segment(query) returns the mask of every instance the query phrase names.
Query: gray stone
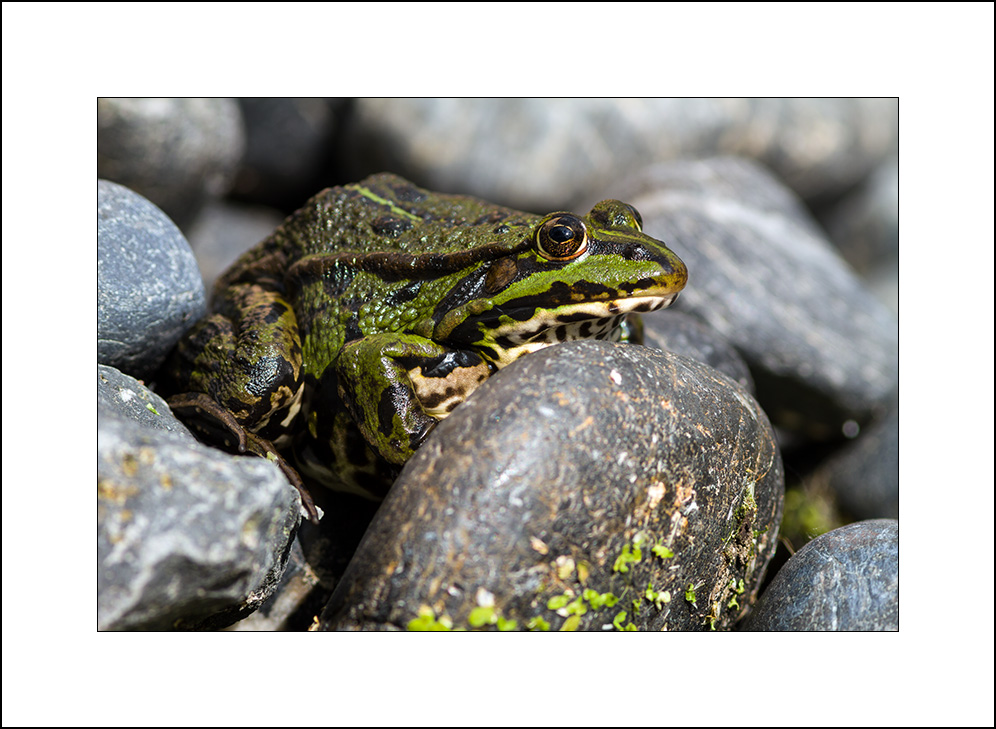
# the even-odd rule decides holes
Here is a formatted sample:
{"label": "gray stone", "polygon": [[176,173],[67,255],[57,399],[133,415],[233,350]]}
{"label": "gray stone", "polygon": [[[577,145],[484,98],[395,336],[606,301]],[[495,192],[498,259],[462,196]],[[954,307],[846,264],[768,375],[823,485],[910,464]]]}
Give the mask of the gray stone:
{"label": "gray stone", "polygon": [[866,275],[866,281],[870,291],[874,294],[877,299],[889,309],[898,321],[899,313],[899,260],[898,255],[896,258],[885,262],[877,266],[873,271]]}
{"label": "gray stone", "polygon": [[222,197],[232,186],[245,147],[245,134],[238,104],[233,99],[215,98],[198,99],[122,98],[101,98],[97,106],[97,154],[98,176],[131,188],[162,208],[181,228],[185,228],[208,199]]}
{"label": "gray stone", "polygon": [[105,409],[98,409],[98,505],[97,626],[99,630],[213,629],[224,627],[250,614],[272,594],[279,581],[300,516],[300,496],[274,464],[255,457],[235,457],[193,442],[183,434],[149,428]]}
{"label": "gray stone", "polygon": [[824,464],[816,478],[824,479],[836,497],[839,506],[856,519],[899,518],[899,411],[897,398],[890,409],[888,415],[864,428],[855,440]]}
{"label": "gray stone", "polygon": [[98,420],[103,416],[128,419],[145,428],[176,433],[189,438],[190,443],[196,442],[195,438],[185,426],[174,416],[165,401],[138,381],[114,368],[98,364],[97,397]]}
{"label": "gray stone", "polygon": [[898,520],[881,519],[854,523],[819,536],[794,554],[773,579],[744,625],[744,630],[759,631],[882,631],[899,629],[898,602],[898,561],[899,541]]}
{"label": "gray stone", "polygon": [[325,630],[374,630],[488,626],[562,630],[688,630],[730,627],[752,599],[775,548],[784,492],[781,461],[770,425],[752,397],[728,378],[696,360],[649,348],[596,341],[564,342],[525,357],[492,376],[440,425],[406,466],[374,518],[321,618]]}
{"label": "gray stone", "polygon": [[899,258],[899,180],[898,157],[893,157],[879,166],[877,170],[856,189],[846,196],[823,216],[831,240],[851,266],[863,274],[869,273],[882,264]]}
{"label": "gray stone", "polygon": [[831,246],[795,196],[756,163],[736,158],[658,164],[633,177],[619,194],[641,212],[646,233],[665,241],[689,267],[689,282],[673,308],[704,320],[735,346],[750,366],[760,403],[775,425],[819,441],[839,438],[848,419],[863,424],[884,411],[898,382],[898,323],[893,315],[870,293]]}
{"label": "gray stone", "polygon": [[[228,627],[229,631],[264,631],[303,630],[309,628],[312,621],[305,613],[319,582],[318,578],[306,560],[299,541],[294,539],[285,569],[278,585],[270,596],[259,607],[255,612]],[[315,604],[311,614],[316,617],[321,608],[321,604]]]}
{"label": "gray stone", "polygon": [[860,181],[897,146],[898,106],[896,99],[564,99],[359,99],[346,119],[343,150],[348,175],[357,178],[388,168],[430,189],[471,194],[516,208],[542,213],[559,209],[589,209],[605,180],[624,179],[630,170],[654,162],[732,153],[761,161],[806,198],[842,192]]}
{"label": "gray stone", "polygon": [[112,366],[137,377],[148,377],[163,361],[166,355],[185,330],[204,315],[206,308],[204,287],[191,249],[181,232],[165,214],[149,201],[129,189],[105,180],[98,180],[98,267],[97,272],[98,340],[97,345],[98,363]]}

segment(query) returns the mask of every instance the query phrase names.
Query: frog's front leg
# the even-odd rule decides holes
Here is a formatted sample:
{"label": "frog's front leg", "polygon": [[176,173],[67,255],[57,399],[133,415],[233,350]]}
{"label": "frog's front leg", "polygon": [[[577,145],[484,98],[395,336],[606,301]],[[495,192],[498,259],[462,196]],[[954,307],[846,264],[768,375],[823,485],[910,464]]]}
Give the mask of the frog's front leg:
{"label": "frog's front leg", "polygon": [[367,441],[388,461],[399,465],[405,463],[420,446],[436,423],[490,374],[489,365],[475,352],[451,349],[423,337],[407,334],[385,333],[365,337],[345,345],[335,364],[340,396]]}
{"label": "frog's front leg", "polygon": [[280,292],[268,289],[258,284],[235,284],[224,290],[217,312],[198,323],[179,343],[168,366],[175,392],[204,392],[233,414],[238,423],[253,432],[265,431],[275,416],[283,416],[300,400],[302,355],[296,319],[293,309]]}
{"label": "frog's front leg", "polygon": [[310,496],[297,475],[266,437],[278,440],[299,409],[303,383],[301,376],[302,354],[295,313],[281,293],[257,284],[233,284],[224,291],[216,313],[204,319],[182,338],[167,365],[166,371],[174,394],[168,401],[175,413],[214,443],[224,441],[240,452],[250,452],[275,460],[299,492],[312,521],[318,521]]}

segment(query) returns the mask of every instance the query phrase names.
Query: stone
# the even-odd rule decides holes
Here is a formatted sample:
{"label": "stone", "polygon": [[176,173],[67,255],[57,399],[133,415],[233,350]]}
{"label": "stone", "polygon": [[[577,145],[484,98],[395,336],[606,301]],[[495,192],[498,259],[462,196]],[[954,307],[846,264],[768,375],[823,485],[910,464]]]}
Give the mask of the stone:
{"label": "stone", "polygon": [[897,520],[879,519],[853,523],[822,535],[805,545],[781,568],[760,598],[755,609],[744,623],[743,629],[750,631],[893,631],[899,629],[898,602],[898,567],[899,533]]}
{"label": "stone", "polygon": [[182,423],[174,417],[169,407],[161,397],[147,388],[144,384],[112,367],[98,364],[97,395],[98,421],[103,415],[125,419],[143,428],[175,433],[189,438],[189,442],[193,443],[197,440]]}
{"label": "stone", "polygon": [[751,602],[775,548],[783,494],[783,471],[771,426],[750,395],[730,379],[698,361],[650,348],[599,341],[576,341],[550,347],[520,359],[489,378],[435,430],[405,468],[377,512],[321,617],[321,628],[332,630],[438,629],[448,627],[553,630],[689,630],[730,627]]}
{"label": "stone", "polygon": [[186,228],[206,201],[224,196],[231,189],[245,146],[245,132],[238,104],[230,98],[100,98],[97,104],[97,155],[98,177],[114,181],[139,193],[161,208],[182,228]]}
{"label": "stone", "polygon": [[109,365],[140,378],[148,377],[162,364],[168,352],[189,327],[204,315],[206,310],[204,286],[191,249],[182,233],[162,211],[139,194],[112,182],[98,179],[97,274],[98,338],[97,347],[98,363]]}
{"label": "stone", "polygon": [[300,496],[275,465],[256,457],[238,457],[192,442],[188,434],[150,428],[107,409],[98,408],[97,439],[98,460],[97,629],[106,630],[218,629],[240,620],[262,605],[278,585],[301,514]]}
{"label": "stone", "polygon": [[824,479],[836,498],[838,506],[856,519],[899,518],[899,413],[898,396],[886,416],[873,422],[861,431],[853,442],[842,449],[825,463],[814,478]]}
{"label": "stone", "polygon": [[336,127],[336,109],[341,105],[340,101],[316,98],[239,98],[238,103],[246,128],[246,149],[231,193],[240,199],[293,212],[318,191],[330,184],[325,178],[331,157],[333,137]]}
{"label": "stone", "polygon": [[667,163],[646,168],[618,192],[642,214],[645,232],[665,242],[689,267],[689,281],[673,308],[703,320],[735,346],[750,367],[760,403],[775,425],[815,441],[839,440],[849,420],[861,425],[884,413],[898,383],[898,321],[869,291],[836,252],[797,198],[768,172],[751,161],[735,158]]}
{"label": "stone", "polygon": [[[898,103],[896,99],[590,98],[455,98],[392,98],[388,99],[358,99],[344,119],[342,153],[346,176],[357,179],[378,171],[392,170],[429,189],[471,194],[518,209],[542,213],[562,209],[587,212],[606,180],[624,181],[633,169],[656,162],[721,155],[737,155],[758,160],[806,199],[838,194],[857,184],[898,147]],[[625,199],[610,191],[609,198]]]}
{"label": "stone", "polygon": [[899,258],[899,170],[898,157],[893,157],[883,163],[862,183],[821,216],[828,231],[830,239],[853,268],[863,274],[868,274],[878,266]]}
{"label": "stone", "polygon": [[217,278],[235,262],[239,256],[270,235],[284,221],[284,216],[273,208],[222,201],[214,201],[207,204],[190,228],[187,236],[199,267],[206,291],[210,293]]}

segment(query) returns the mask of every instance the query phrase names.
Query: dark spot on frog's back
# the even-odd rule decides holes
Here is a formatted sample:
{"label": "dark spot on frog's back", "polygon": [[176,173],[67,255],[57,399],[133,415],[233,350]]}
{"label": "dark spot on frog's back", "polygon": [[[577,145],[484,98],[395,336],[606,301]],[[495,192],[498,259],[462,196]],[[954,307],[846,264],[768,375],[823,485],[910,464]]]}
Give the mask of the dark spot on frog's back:
{"label": "dark spot on frog's back", "polygon": [[388,174],[383,181],[384,185],[390,192],[390,196],[400,202],[420,202],[426,198],[425,193],[414,185],[400,178]]}
{"label": "dark spot on frog's back", "polygon": [[385,303],[389,306],[393,307],[405,303],[409,302],[416,298],[422,286],[421,280],[408,285],[393,291],[385,297]]}
{"label": "dark spot on frog's back", "polygon": [[[472,224],[476,226],[489,225],[500,223],[506,219],[507,215],[503,210],[494,210],[477,218]],[[502,225],[495,229],[494,233],[505,233],[511,229],[506,225]]]}
{"label": "dark spot on frog's back", "polygon": [[413,226],[412,221],[386,215],[382,215],[374,220],[371,224],[372,231],[379,236],[393,238],[398,237]]}

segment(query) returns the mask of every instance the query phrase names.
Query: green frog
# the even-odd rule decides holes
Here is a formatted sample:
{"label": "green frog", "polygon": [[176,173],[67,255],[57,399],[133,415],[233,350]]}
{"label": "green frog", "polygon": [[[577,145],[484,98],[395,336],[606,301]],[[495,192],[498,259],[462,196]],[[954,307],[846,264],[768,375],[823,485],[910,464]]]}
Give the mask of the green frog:
{"label": "green frog", "polygon": [[177,395],[169,402],[179,414],[214,423],[232,445],[276,460],[297,485],[314,520],[314,507],[282,452],[302,474],[334,488],[379,499],[435,426],[492,374],[526,354],[559,342],[584,338],[626,340],[634,314],[669,307],[687,282],[686,266],[666,245],[643,233],[641,216],[632,206],[616,200],[599,201],[586,216],[561,211],[537,216],[465,196],[430,192],[390,173],[320,192],[256,247],[246,253],[216,282],[212,312],[183,337],[167,366]]}

